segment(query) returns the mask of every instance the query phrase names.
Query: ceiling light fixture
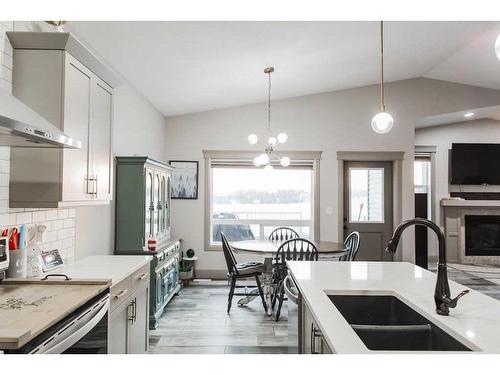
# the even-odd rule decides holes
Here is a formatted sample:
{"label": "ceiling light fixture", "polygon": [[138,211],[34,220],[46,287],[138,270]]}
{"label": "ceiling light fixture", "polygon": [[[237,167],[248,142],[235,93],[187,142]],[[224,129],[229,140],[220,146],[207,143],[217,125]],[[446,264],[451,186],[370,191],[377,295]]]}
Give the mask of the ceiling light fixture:
{"label": "ceiling light fixture", "polygon": [[464,117],[467,118],[474,116],[475,113],[473,112],[468,112],[464,114]]}
{"label": "ceiling light fixture", "polygon": [[[268,135],[267,144],[264,150],[265,152],[257,156],[252,160],[255,167],[264,166],[266,171],[273,171],[271,156],[277,144],[282,144],[287,142],[289,136],[285,133],[279,133],[276,137],[272,135],[271,130],[271,73],[274,72],[274,67],[265,68],[263,73],[268,74]],[[281,167],[287,167],[290,165],[291,161],[289,157],[283,156],[280,160]],[[249,134],[248,138],[249,144],[257,144],[259,139],[256,134]]]}
{"label": "ceiling light fixture", "polygon": [[381,70],[380,93],[380,112],[375,115],[372,120],[371,124],[372,128],[375,132],[379,134],[383,134],[387,133],[392,129],[394,122],[393,117],[389,113],[385,111],[384,92],[384,36],[383,21],[380,21],[380,42]]}

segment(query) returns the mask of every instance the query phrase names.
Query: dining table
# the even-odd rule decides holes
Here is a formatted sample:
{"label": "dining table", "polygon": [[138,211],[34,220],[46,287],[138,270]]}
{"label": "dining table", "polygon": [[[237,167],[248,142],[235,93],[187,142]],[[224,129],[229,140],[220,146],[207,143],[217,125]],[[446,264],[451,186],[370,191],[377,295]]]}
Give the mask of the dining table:
{"label": "dining table", "polygon": [[[272,308],[271,304],[274,291],[273,279],[272,275],[273,271],[273,260],[280,246],[283,242],[264,239],[252,240],[236,241],[230,243],[235,253],[246,253],[260,256],[264,258],[265,271],[262,276],[262,284],[267,306],[267,315],[272,315]],[[348,251],[343,243],[339,242],[323,241],[311,241],[316,247],[318,251],[318,261],[337,261]],[[237,303],[241,306],[246,305],[258,296],[258,289],[251,290],[251,295],[241,298]]]}

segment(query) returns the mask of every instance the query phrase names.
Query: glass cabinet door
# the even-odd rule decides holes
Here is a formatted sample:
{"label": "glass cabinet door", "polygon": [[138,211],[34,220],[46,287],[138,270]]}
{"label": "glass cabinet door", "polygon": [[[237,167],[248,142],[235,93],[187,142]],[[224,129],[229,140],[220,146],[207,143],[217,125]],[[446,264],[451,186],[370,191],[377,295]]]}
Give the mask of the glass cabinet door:
{"label": "glass cabinet door", "polygon": [[159,227],[161,207],[160,194],[160,177],[158,173],[155,173],[154,180],[154,208],[156,209],[156,213],[154,214],[153,221],[153,232],[157,239],[159,236]]}
{"label": "glass cabinet door", "polygon": [[166,185],[166,189],[165,210],[165,231],[167,236],[169,236],[170,232],[171,222],[170,223],[171,207],[171,176],[167,174],[166,181],[167,181]]}
{"label": "glass cabinet door", "polygon": [[146,175],[145,188],[146,192],[145,201],[145,244],[147,247],[147,239],[151,237],[153,233],[152,228],[152,219],[154,207],[153,204],[153,171],[146,169]]}
{"label": "glass cabinet door", "polygon": [[166,213],[167,209],[166,200],[166,178],[164,174],[162,174],[161,177],[161,185],[160,190],[161,204],[162,208],[160,222],[160,227],[161,237],[165,237],[166,233],[165,228],[166,230]]}

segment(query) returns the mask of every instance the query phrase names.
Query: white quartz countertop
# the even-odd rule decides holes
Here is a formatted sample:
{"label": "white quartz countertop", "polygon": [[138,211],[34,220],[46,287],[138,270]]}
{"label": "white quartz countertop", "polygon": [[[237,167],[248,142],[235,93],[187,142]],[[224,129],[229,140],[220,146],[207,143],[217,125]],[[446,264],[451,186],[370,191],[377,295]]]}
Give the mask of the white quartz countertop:
{"label": "white quartz countertop", "polygon": [[[371,351],[363,343],[327,296],[331,294],[359,294],[394,295],[443,330],[476,352],[500,353],[500,301],[473,290],[458,301],[457,307],[450,310],[450,316],[440,316],[435,312],[434,293],[436,274],[409,263],[401,262],[317,262],[290,261],[289,267],[300,291],[304,301],[311,311],[328,344],[333,351],[339,353],[381,353],[381,351]],[[451,297],[455,297],[458,293],[467,288],[450,280]]]}
{"label": "white quartz countertop", "polygon": [[152,257],[148,255],[96,255],[86,257],[50,271],[44,274],[62,273],[72,278],[79,279],[108,279],[112,281],[111,286],[115,285],[151,261]]}

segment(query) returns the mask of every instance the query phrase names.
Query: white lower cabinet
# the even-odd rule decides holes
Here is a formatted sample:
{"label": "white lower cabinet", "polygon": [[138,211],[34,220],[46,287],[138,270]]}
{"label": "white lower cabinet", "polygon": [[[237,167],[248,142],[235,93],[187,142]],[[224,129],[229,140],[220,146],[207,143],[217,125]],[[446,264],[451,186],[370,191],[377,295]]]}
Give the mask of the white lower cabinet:
{"label": "white lower cabinet", "polygon": [[[149,278],[148,269],[143,269],[131,276],[131,280],[127,280],[118,284],[115,288],[111,288],[111,298],[122,299],[122,303],[111,305],[112,310],[110,315],[108,339],[108,353],[113,354],[142,354],[147,352],[149,337]],[[123,289],[124,284],[127,288]],[[132,290],[128,289],[129,285]]]}
{"label": "white lower cabinet", "polygon": [[319,327],[307,305],[303,301],[300,296],[299,301],[299,353],[304,354],[333,354],[333,352],[327,343]]}

